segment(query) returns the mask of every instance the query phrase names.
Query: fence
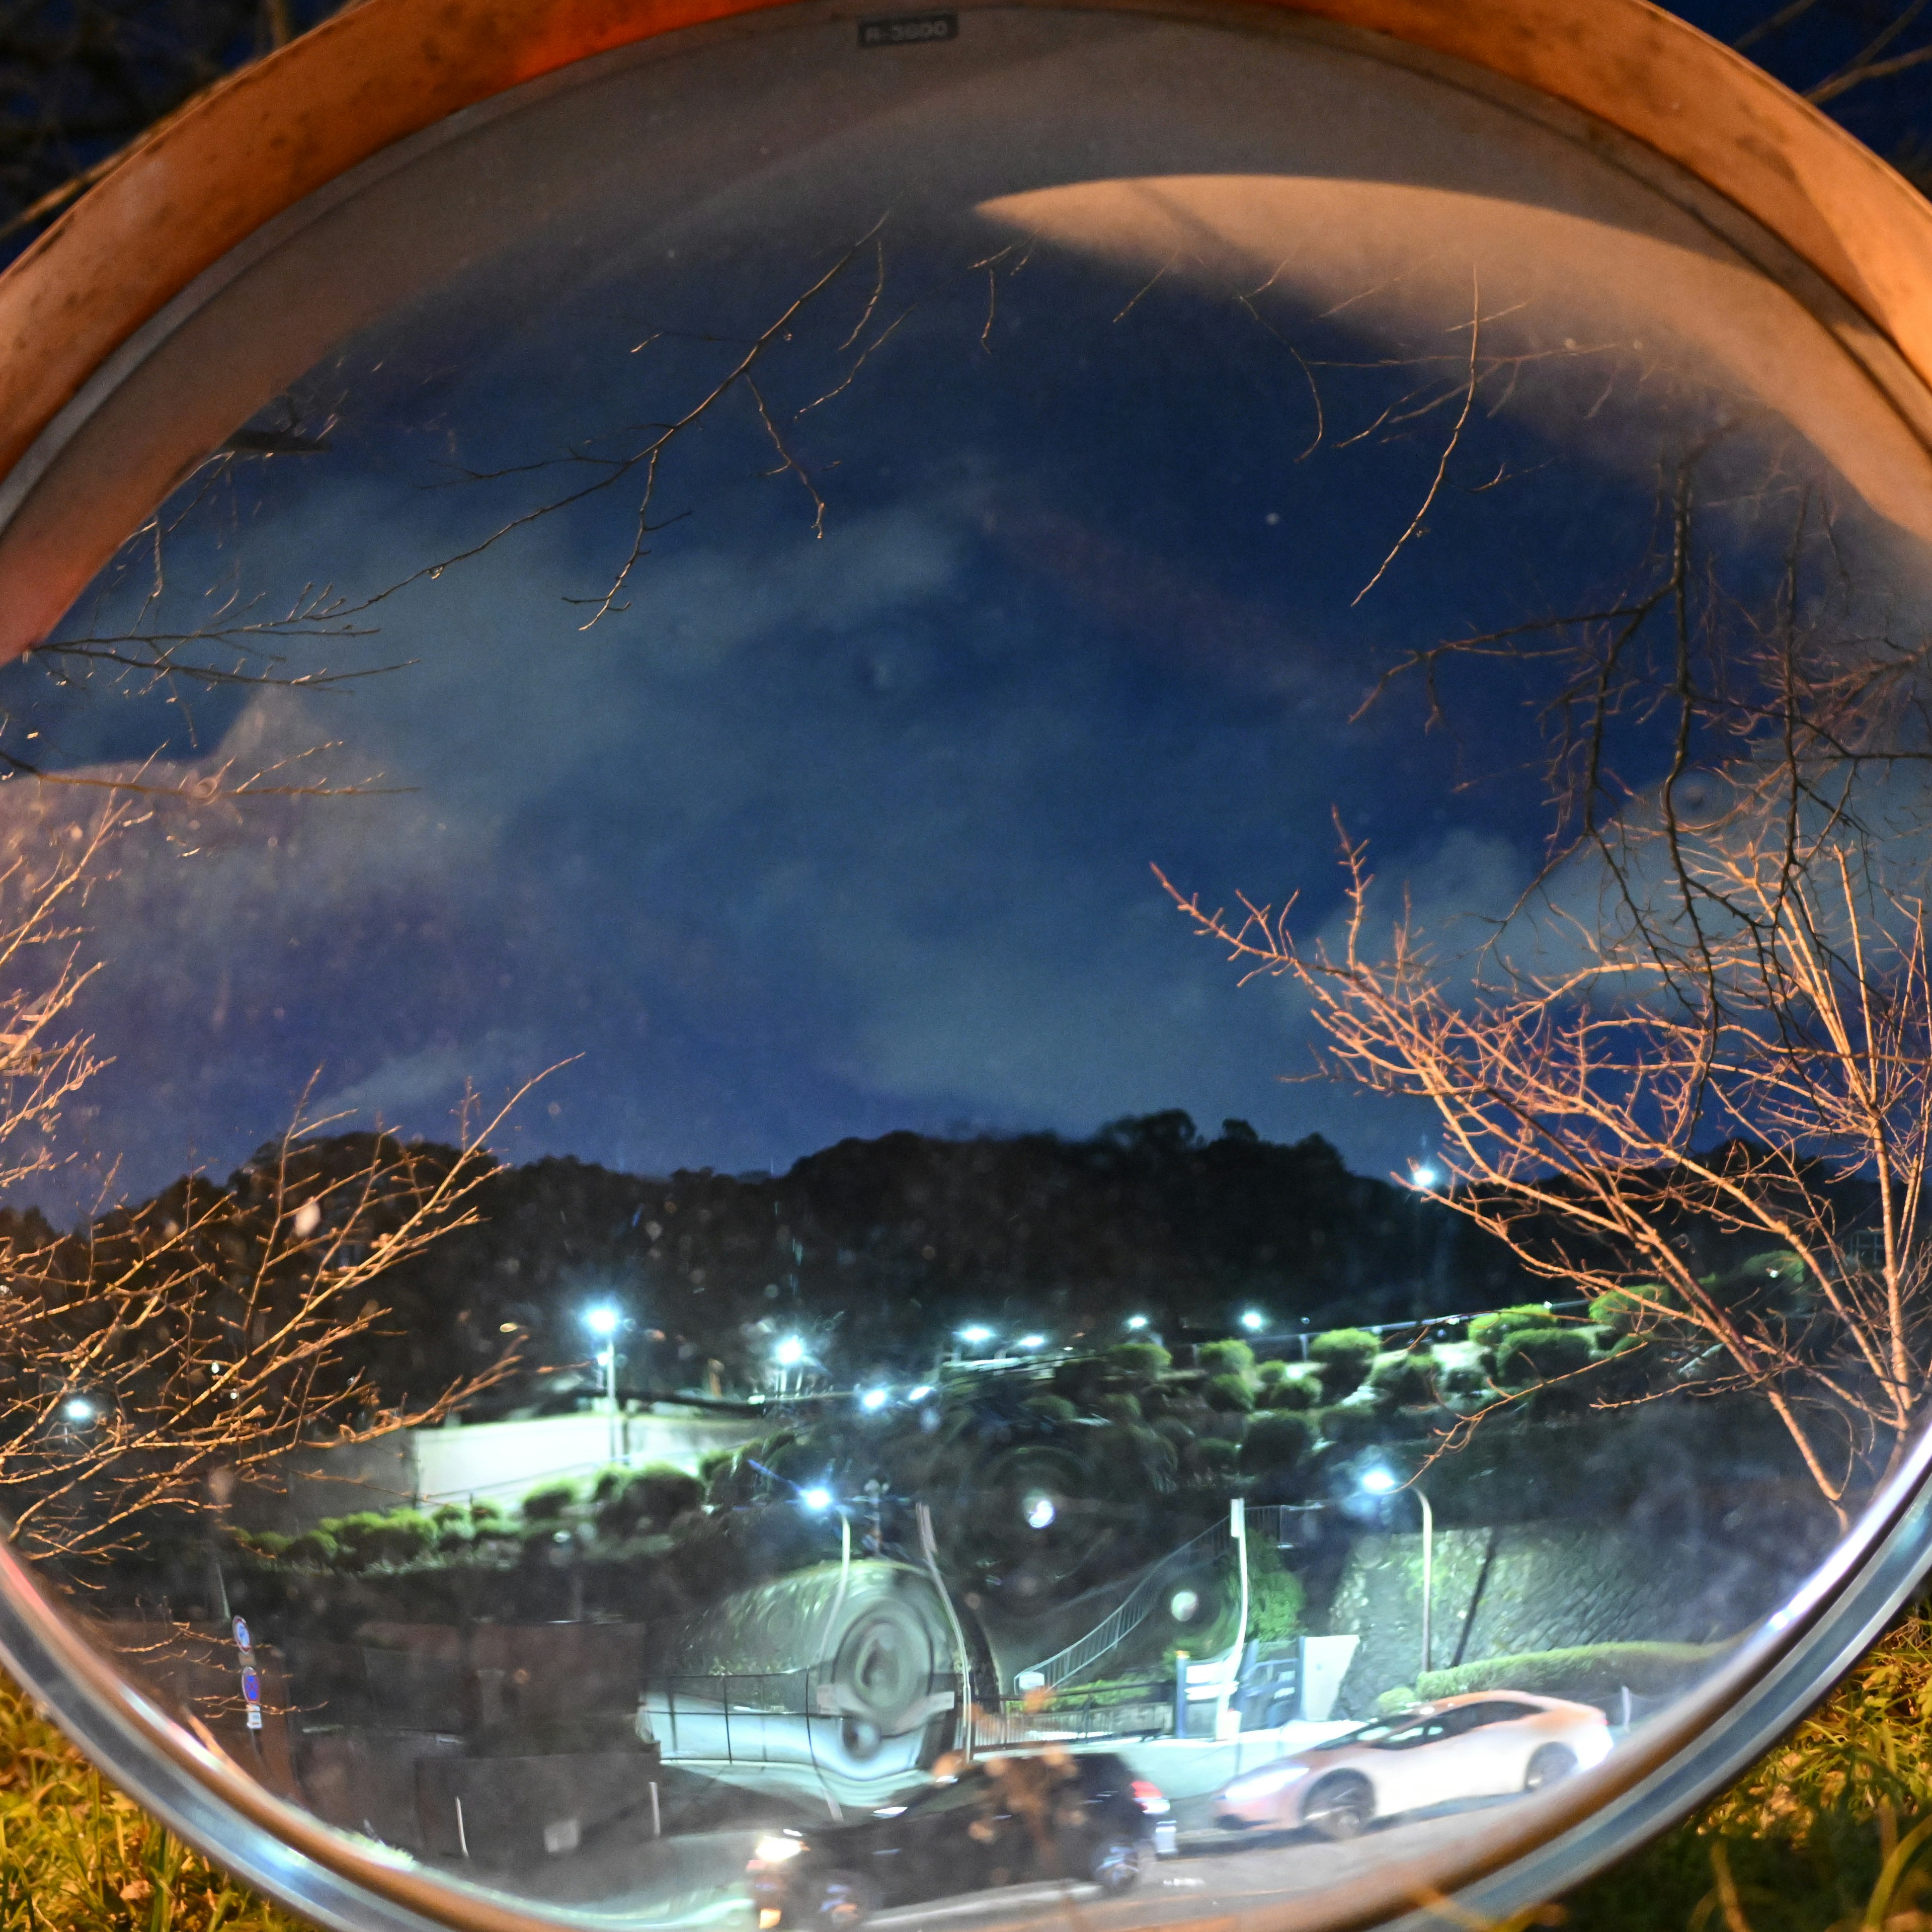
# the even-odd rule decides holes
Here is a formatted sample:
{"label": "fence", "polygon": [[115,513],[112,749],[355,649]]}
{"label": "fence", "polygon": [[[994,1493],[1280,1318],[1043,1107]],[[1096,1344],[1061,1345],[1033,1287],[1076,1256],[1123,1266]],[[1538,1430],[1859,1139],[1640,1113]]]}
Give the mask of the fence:
{"label": "fence", "polygon": [[1060,1696],[1038,1691],[1001,1700],[997,1706],[975,1713],[974,1747],[980,1751],[1034,1743],[1169,1736],[1174,1730],[1174,1702],[1172,1678],[1163,1677]]}

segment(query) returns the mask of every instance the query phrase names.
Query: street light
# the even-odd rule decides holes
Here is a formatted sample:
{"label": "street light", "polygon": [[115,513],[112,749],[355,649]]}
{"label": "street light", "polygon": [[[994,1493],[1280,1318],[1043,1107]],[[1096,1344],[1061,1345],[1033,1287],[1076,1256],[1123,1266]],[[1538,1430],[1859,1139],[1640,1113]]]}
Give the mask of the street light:
{"label": "street light", "polygon": [[795,1336],[781,1339],[773,1350],[773,1359],[779,1370],[779,1393],[782,1396],[788,1391],[792,1370],[800,1366],[806,1359],[806,1349],[802,1341]]}
{"label": "street light", "polygon": [[96,1418],[96,1412],[92,1403],[85,1398],[77,1396],[69,1400],[64,1404],[63,1414],[69,1423],[77,1426],[91,1424]]}
{"label": "street light", "polygon": [[[1426,1674],[1432,1668],[1432,1618],[1433,1521],[1432,1505],[1419,1486],[1412,1479],[1408,1485],[1420,1506],[1422,1520],[1421,1572],[1420,1672]],[[1380,1498],[1404,1486],[1395,1474],[1384,1466],[1376,1465],[1366,1468],[1360,1478],[1360,1488],[1367,1493]]]}
{"label": "street light", "polygon": [[1240,1326],[1251,1333],[1258,1333],[1264,1327],[1266,1318],[1260,1311],[1251,1309],[1243,1312],[1240,1318]]}
{"label": "street light", "polygon": [[800,1499],[804,1508],[815,1514],[822,1513],[831,1506],[832,1499],[830,1492],[824,1486],[814,1486],[801,1491]]}
{"label": "street light", "polygon": [[610,1424],[610,1461],[619,1460],[616,1419],[618,1413],[615,1339],[623,1320],[620,1310],[609,1304],[598,1304],[585,1310],[583,1319],[592,1334],[604,1343],[598,1358],[604,1372],[604,1401]]}
{"label": "street light", "polygon": [[874,1388],[864,1392],[860,1398],[860,1406],[863,1410],[870,1412],[875,1412],[884,1406],[888,1399],[888,1391],[883,1388]]}
{"label": "street light", "polygon": [[972,1324],[958,1330],[958,1340],[966,1346],[969,1350],[978,1348],[992,1340],[994,1331],[989,1328],[980,1324]]}
{"label": "street light", "polygon": [[1411,1178],[1412,1185],[1418,1190],[1426,1191],[1434,1189],[1442,1178],[1439,1170],[1432,1165],[1426,1162],[1418,1165],[1412,1170]]}
{"label": "street light", "polygon": [[1035,1334],[1019,1337],[1016,1346],[1022,1349],[1035,1350],[1045,1346],[1047,1339],[1044,1335]]}
{"label": "street light", "polygon": [[1131,1331],[1139,1331],[1146,1329],[1149,1324],[1149,1318],[1144,1315],[1136,1314],[1126,1318],[1125,1326]]}

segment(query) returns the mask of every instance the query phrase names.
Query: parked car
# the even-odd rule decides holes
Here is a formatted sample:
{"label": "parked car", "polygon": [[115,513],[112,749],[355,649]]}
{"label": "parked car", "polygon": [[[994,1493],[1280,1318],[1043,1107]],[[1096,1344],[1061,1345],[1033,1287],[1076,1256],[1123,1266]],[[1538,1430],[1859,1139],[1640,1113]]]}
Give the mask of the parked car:
{"label": "parked car", "polygon": [[747,1870],[763,1932],[782,1926],[846,1932],[877,1907],[1032,1880],[1058,1879],[1094,1883],[1108,1893],[1124,1892],[1137,1881],[1144,1853],[1156,1846],[1157,1822],[1166,1825],[1166,1851],[1173,1845],[1168,1800],[1116,1754],[1052,1750],[1012,1754],[956,1767],[904,1802],[880,1808],[865,1820],[772,1834],[759,1840]]}
{"label": "parked car", "polygon": [[1453,1800],[1534,1791],[1604,1759],[1612,1744],[1605,1714],[1592,1706],[1530,1694],[1494,1690],[1418,1706],[1382,1721],[1366,1724],[1314,1748],[1285,1756],[1233,1780],[1216,1796],[1216,1818],[1223,1826],[1306,1827],[1337,1840],[1356,1837],[1371,1820]]}

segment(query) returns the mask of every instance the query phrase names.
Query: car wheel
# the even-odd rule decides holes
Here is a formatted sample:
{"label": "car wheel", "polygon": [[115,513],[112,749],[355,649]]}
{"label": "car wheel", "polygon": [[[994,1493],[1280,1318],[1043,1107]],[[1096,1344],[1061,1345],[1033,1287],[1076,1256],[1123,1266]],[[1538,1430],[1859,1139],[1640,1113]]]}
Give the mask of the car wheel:
{"label": "car wheel", "polygon": [[1526,1791],[1534,1792],[1562,1780],[1575,1771],[1578,1762],[1573,1750],[1561,1744],[1547,1744],[1539,1748],[1529,1760],[1523,1786]]}
{"label": "car wheel", "polygon": [[869,1916],[874,1904],[871,1887],[863,1876],[848,1870],[832,1870],[815,1876],[807,1883],[796,1917],[788,1913],[788,1919],[802,1927],[816,1928],[816,1932],[851,1932]]}
{"label": "car wheel", "polygon": [[1302,1808],[1303,1823],[1330,1841],[1345,1841],[1358,1837],[1374,1816],[1373,1790],[1365,1778],[1351,1773],[1334,1775],[1321,1781],[1310,1792]]}
{"label": "car wheel", "polygon": [[1094,1846],[1088,1862],[1088,1876],[1109,1895],[1125,1892],[1137,1882],[1140,1875],[1141,1847],[1136,1840],[1122,1834],[1110,1833],[1101,1838]]}

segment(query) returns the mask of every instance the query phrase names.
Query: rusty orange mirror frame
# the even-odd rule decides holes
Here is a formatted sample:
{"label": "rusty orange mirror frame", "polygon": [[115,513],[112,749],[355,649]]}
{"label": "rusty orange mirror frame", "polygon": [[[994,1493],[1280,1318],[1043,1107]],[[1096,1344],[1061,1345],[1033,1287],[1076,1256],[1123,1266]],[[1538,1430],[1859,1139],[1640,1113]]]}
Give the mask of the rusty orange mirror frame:
{"label": "rusty orange mirror frame", "polygon": [[[101,487],[64,494],[54,461],[126,368],[266,226],[409,138],[580,61],[682,29],[778,16],[775,0],[367,0],[208,94],[152,134],[0,279],[0,658],[38,642],[124,538],[233,424],[204,416],[230,388],[186,394]],[[1511,91],[1570,117],[1580,138],[1608,140],[1698,184],[1731,237],[1770,241],[1754,257],[1823,319],[1929,447],[1932,429],[1932,206],[1868,150],[1744,60],[1642,0],[1259,0],[1245,6],[1116,0],[1114,9],[1303,26],[1379,40],[1388,58],[1423,63],[1450,82]],[[1851,1664],[1922,1574],[1932,1543],[1932,1439],[1922,1443],[1828,1564],[1712,1678],[1596,1772],[1567,1782],[1431,1861],[1374,1869],[1320,1899],[1251,1913],[1255,1928],[1384,1924],[1453,1889],[1472,1910],[1499,1916],[1575,1882],[1688,1810],[1747,1763]],[[207,1742],[190,1736],[88,1643],[10,1550],[0,1544],[0,1654],[99,1763],[164,1820],[242,1877],[327,1925],[401,1932],[454,1924],[482,1932],[542,1932],[557,1922],[476,1888],[436,1879],[332,1831],[267,1792]],[[310,322],[296,314],[262,351],[263,394],[316,358],[344,329],[341,302]]]}

